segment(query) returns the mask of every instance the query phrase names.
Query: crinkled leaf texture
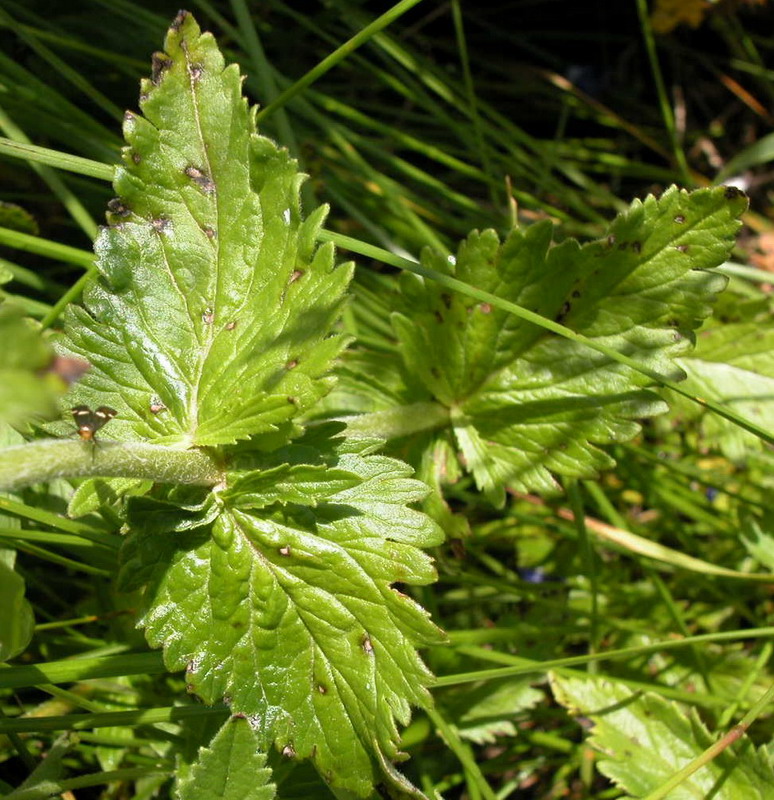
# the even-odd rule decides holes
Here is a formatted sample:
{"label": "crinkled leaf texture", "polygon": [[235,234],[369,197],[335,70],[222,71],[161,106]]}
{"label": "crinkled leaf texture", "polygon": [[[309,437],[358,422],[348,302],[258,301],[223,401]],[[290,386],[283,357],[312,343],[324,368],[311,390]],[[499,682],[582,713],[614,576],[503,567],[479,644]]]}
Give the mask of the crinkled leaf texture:
{"label": "crinkled leaf texture", "polygon": [[[715,741],[693,710],[686,712],[655,694],[633,692],[622,685],[602,680],[564,678],[553,674],[550,681],[557,701],[577,715],[589,718],[593,724],[589,741],[600,753],[599,770],[634,797],[642,797],[653,791]],[[711,796],[716,800],[768,800],[774,785],[774,773],[770,756],[765,749],[741,748],[737,743],[735,752],[727,749],[672,790],[669,795],[670,800],[692,800]]]}
{"label": "crinkled leaf texture", "polygon": [[[386,410],[398,400],[406,406],[431,399],[448,408],[458,450],[481,489],[502,500],[503,487],[550,491],[556,487],[552,475],[590,477],[613,462],[598,446],[629,439],[639,430],[637,419],[666,410],[663,401],[645,388],[652,380],[604,355],[487,304],[450,290],[431,280],[404,274],[393,323],[398,342],[391,371],[407,374],[409,390],[396,395],[396,382],[387,375],[389,360],[385,353],[356,353],[347,361],[342,388],[328,407]],[[552,246],[553,228],[548,220],[512,232],[502,244],[494,231],[474,232],[461,244],[455,259],[426,250],[422,264],[522,306],[629,357],[671,379],[685,377],[673,360],[693,345],[692,331],[710,312],[714,296],[726,285],[724,277],[705,271],[722,263],[732,246],[747,200],[741,192],[723,187],[689,193],[672,187],[659,198],[649,197],[615,218],[605,238],[580,246],[574,239]]]}
{"label": "crinkled leaf texture", "polygon": [[179,780],[176,788],[178,800],[202,800],[208,798],[223,800],[272,800],[276,795],[274,786],[270,782],[271,770],[265,767],[266,755],[259,752],[258,738],[245,717],[235,716],[225,722],[208,747],[199,749],[198,760],[192,765],[185,778]]}
{"label": "crinkled leaf texture", "polygon": [[[271,470],[282,478],[259,503],[260,480],[246,473],[218,497],[218,515],[202,514],[199,528],[177,526],[168,508],[162,530],[147,512],[147,500],[138,499],[139,519],[130,512],[129,523],[136,531],[127,539],[122,581],[126,589],[147,581],[146,609],[140,621],[152,646],[163,646],[169,669],[185,669],[188,688],[209,703],[225,700],[233,711],[247,715],[264,748],[274,743],[286,756],[311,757],[322,776],[334,785],[367,796],[380,770],[406,791],[413,791],[391,764],[400,758],[396,721],[407,724],[411,705],[426,705],[429,673],[413,648],[440,641],[441,636],[424,611],[392,584],[425,584],[435,579],[431,559],[418,548],[439,544],[443,535],[427,516],[408,507],[423,498],[427,487],[409,477],[411,469],[393,459],[371,453],[351,441],[317,450],[303,440],[252,463],[253,476]],[[190,522],[190,509],[180,509],[180,520]],[[279,486],[285,486],[285,497],[278,497]],[[326,487],[326,468],[332,484]]]}
{"label": "crinkled leaf texture", "polygon": [[69,309],[63,348],[90,359],[93,368],[74,390],[70,402],[112,406],[119,412],[110,429],[115,438],[193,445],[220,445],[278,429],[292,433],[288,421],[317,401],[331,386],[324,374],[346,341],[332,332],[352,270],[347,266],[334,267],[332,246],[314,244],[325,214],[323,206],[302,221],[298,193],[302,177],[287,152],[256,133],[253,118],[242,93],[238,65],[226,66],[211,34],[201,34],[192,16],[182,11],[168,32],[164,53],[155,54],[152,77],[141,84],[140,115],[128,112],[124,119],[125,151],[113,185],[118,196],[109,206],[108,222],[95,243],[99,278],[85,293],[84,306]]}

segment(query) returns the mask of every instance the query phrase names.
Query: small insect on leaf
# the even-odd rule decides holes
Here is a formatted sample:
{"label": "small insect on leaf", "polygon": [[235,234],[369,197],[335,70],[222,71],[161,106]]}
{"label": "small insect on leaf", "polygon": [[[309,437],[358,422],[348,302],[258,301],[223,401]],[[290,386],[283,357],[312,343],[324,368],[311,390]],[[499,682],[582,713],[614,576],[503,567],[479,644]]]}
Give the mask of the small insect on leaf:
{"label": "small insect on leaf", "polygon": [[78,428],[77,432],[82,441],[94,441],[96,432],[114,417],[118,413],[113,409],[106,406],[100,406],[93,412],[88,406],[80,405],[72,408],[72,414]]}

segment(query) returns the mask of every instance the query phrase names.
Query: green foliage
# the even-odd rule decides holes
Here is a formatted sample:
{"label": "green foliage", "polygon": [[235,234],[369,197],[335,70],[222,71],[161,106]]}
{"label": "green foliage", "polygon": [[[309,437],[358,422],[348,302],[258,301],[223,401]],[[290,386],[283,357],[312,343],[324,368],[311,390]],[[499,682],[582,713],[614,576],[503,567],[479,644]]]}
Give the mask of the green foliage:
{"label": "green foliage", "polygon": [[[758,313],[759,321],[753,319],[711,327],[701,333],[695,352],[680,361],[688,376],[686,386],[692,391],[705,398],[718,401],[767,430],[774,430],[774,330],[767,326],[767,318]],[[736,462],[743,462],[749,452],[762,446],[757,438],[720,418],[700,414],[695,408],[684,402],[679,405],[686,415],[692,417],[701,416],[701,431],[703,440],[710,446],[717,446],[730,459]]]}
{"label": "green foliage", "polygon": [[[196,525],[181,509],[177,525],[140,499],[141,516],[136,517],[130,501],[128,522],[134,532],[125,543],[123,585],[128,591],[147,581],[146,610],[140,620],[152,646],[164,646],[167,663],[171,670],[186,669],[187,688],[212,704],[224,699],[233,710],[249,716],[263,749],[272,744],[301,758],[313,757],[318,768],[335,784],[366,796],[372,781],[372,750],[384,764],[398,757],[394,718],[406,725],[410,717],[409,704],[424,705],[428,700],[422,687],[431,677],[412,647],[440,641],[439,633],[413,601],[392,588],[392,583],[425,584],[435,577],[430,560],[416,548],[440,544],[442,535],[429,518],[405,506],[422,498],[426,491],[405,465],[388,458],[355,451],[345,442],[316,452],[304,442],[278,451],[233,482],[233,486],[215,498],[216,512],[201,515]],[[326,469],[302,461],[312,456],[330,461],[331,486],[325,486]],[[260,493],[265,477],[280,474],[284,477]],[[314,475],[314,492],[310,494],[309,475]]]}
{"label": "green foliage", "polygon": [[[556,699],[574,714],[589,718],[593,724],[589,741],[601,754],[600,770],[633,797],[643,797],[657,788],[679,769],[698,756],[713,743],[713,738],[695,712],[687,712],[653,694],[638,695],[625,687],[606,681],[562,678],[554,674],[551,680]],[[720,800],[766,800],[774,783],[774,770],[765,747],[757,750],[748,747],[737,753],[726,751],[690,776],[668,795],[675,800],[685,800],[712,795]]]}
{"label": "green foliage", "polygon": [[198,800],[204,797],[220,798],[220,800],[272,800],[276,794],[270,782],[271,770],[265,767],[266,756],[259,752],[258,740],[246,718],[236,716],[227,720],[212,740],[209,747],[200,749],[198,759],[192,766],[188,775],[178,782],[177,795],[180,800]]}
{"label": "green foliage", "polygon": [[64,758],[77,740],[72,735],[64,734],[52,746],[45,760],[39,764],[22,785],[4,796],[12,800],[45,800],[62,792],[61,776],[64,770],[63,763]]}
{"label": "green foliage", "polygon": [[[399,3],[377,20],[340,3],[303,15],[281,0],[206,6],[227,58],[185,11],[177,17],[141,88],[139,110],[123,114],[124,152],[115,133],[145,60],[167,20],[130,2],[99,5],[99,35],[83,40],[97,18],[30,2],[0,11],[0,191],[14,206],[1,205],[0,244],[17,252],[0,260],[0,417],[2,429],[0,527],[0,655],[12,661],[0,670],[0,796],[43,797],[67,792],[151,800],[221,797],[347,798],[607,797],[613,792],[759,797],[771,781],[771,525],[770,296],[750,282],[771,277],[727,262],[742,218],[762,230],[767,202],[720,186],[667,118],[664,131],[634,81],[614,109],[613,85],[592,99],[568,82],[572,64],[545,63],[530,76],[485,57],[495,37],[508,37],[508,52],[521,52],[545,4],[530,4],[516,32],[492,25],[474,5],[448,5],[459,61],[449,61],[437,13],[397,21],[412,3]],[[118,412],[94,437],[74,438],[72,405]],[[735,28],[728,47],[753,75],[756,43]],[[726,112],[713,107],[711,133],[687,130],[686,142],[713,140],[721,152],[733,137],[715,135]],[[96,261],[81,246],[108,203],[107,225],[96,238]],[[358,271],[334,263],[333,241],[358,255]],[[762,150],[752,146],[740,162],[755,170]],[[71,729],[81,738],[56,743],[50,732]],[[689,776],[679,770],[694,757],[706,765]],[[739,721],[748,735],[727,748]],[[592,720],[586,737],[570,715]],[[703,53],[723,76],[730,66]],[[597,134],[577,138],[577,121]]]}
{"label": "green foliage", "polygon": [[33,636],[34,620],[32,609],[25,597],[25,581],[14,571],[15,551],[0,548],[0,610],[0,662],[4,662],[23,652],[29,644]]}
{"label": "green foliage", "polygon": [[108,222],[95,243],[100,278],[85,294],[85,306],[69,309],[65,347],[90,361],[93,368],[72,394],[72,401],[92,405],[107,402],[119,412],[114,428],[117,438],[195,445],[219,445],[277,430],[313,404],[331,385],[323,375],[345,341],[332,331],[352,267],[334,267],[332,246],[315,247],[326,210],[322,207],[302,221],[297,193],[302,179],[292,158],[268,139],[258,136],[242,91],[238,65],[225,66],[212,36],[201,33],[189,14],[169,29],[164,52],[154,56],[154,74],[141,84],[140,115],[128,111],[124,119],[125,151],[113,185],[118,196],[109,206]]}
{"label": "green foliage", "polygon": [[[258,744],[312,759],[328,782],[366,797],[381,772],[410,788],[390,765],[399,758],[397,722],[408,724],[411,705],[427,705],[430,674],[413,649],[442,639],[423,611],[391,584],[426,584],[434,579],[431,561],[416,548],[438,545],[444,537],[430,519],[408,507],[427,492],[402,463],[369,453],[374,445],[330,442],[321,433],[286,449],[277,447],[301,429],[289,422],[317,401],[332,384],[324,374],[346,340],[333,329],[352,269],[334,266],[331,246],[315,249],[324,208],[302,221],[297,193],[301,180],[288,153],[255,133],[236,66],[226,67],[211,35],[201,34],[191,15],[180,14],[167,35],[164,54],[155,54],[153,78],[142,83],[141,115],[127,114],[123,126],[128,145],[114,184],[119,198],[110,205],[109,224],[96,240],[98,279],[86,293],[84,306],[70,309],[64,342],[68,352],[88,358],[93,368],[71,393],[71,402],[112,403],[119,414],[112,428],[119,439],[149,439],[169,445],[214,446],[251,438],[236,454],[223,452],[225,489],[129,498],[121,583],[128,592],[146,586],[141,624],[152,647],[163,647],[170,670],[186,669],[187,688],[211,705],[222,701],[254,722]],[[74,507],[80,513],[89,511],[93,488]]]}
{"label": "green foliage", "polygon": [[0,348],[0,422],[19,427],[29,421],[37,421],[54,416],[58,399],[67,386],[54,372],[44,370],[52,364],[53,354],[49,345],[44,341],[36,324],[26,317],[22,308],[8,301],[0,303],[0,340],[6,344]]}
{"label": "green foliage", "polygon": [[[379,354],[355,355],[347,372],[341,403],[383,411],[399,400],[405,404],[431,399],[448,409],[450,426],[461,458],[481,489],[502,505],[505,488],[551,492],[556,486],[553,476],[593,477],[614,462],[598,445],[631,439],[640,428],[635,420],[665,411],[667,407],[646,386],[652,378],[621,364],[605,353],[591,353],[585,343],[563,338],[503,310],[451,291],[432,281],[408,274],[401,283],[393,325],[398,344],[393,369],[406,372],[408,389],[398,398],[387,387],[397,384],[397,376],[379,376],[385,388],[374,401],[373,366]],[[692,346],[691,331],[710,313],[712,300],[725,284],[723,277],[705,271],[722,263],[731,249],[747,199],[735,190],[721,188],[688,193],[672,187],[660,198],[648,197],[617,217],[603,238],[582,246],[572,239],[551,248],[552,226],[547,221],[513,231],[502,244],[493,230],[471,234],[452,258],[425,250],[423,265],[554,320],[591,341],[634,358],[644,368],[674,380],[684,376],[673,360]]]}

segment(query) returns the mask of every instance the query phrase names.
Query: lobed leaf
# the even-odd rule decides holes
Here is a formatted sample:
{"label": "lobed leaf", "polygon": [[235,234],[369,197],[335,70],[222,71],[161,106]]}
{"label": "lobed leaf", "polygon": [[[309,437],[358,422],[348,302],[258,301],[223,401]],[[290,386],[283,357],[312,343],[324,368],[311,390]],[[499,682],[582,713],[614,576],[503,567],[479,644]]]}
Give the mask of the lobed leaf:
{"label": "lobed leaf", "polygon": [[[400,759],[396,722],[408,723],[411,705],[426,705],[429,673],[415,652],[415,646],[437,642],[442,638],[423,610],[393,587],[393,583],[424,584],[435,578],[430,558],[417,548],[439,544],[442,535],[429,518],[407,506],[423,498],[427,488],[409,477],[411,469],[391,458],[343,451],[294,468],[274,469],[282,478],[259,502],[260,475],[239,478],[218,497],[219,513],[209,525],[170,534],[173,519],[154,526],[150,514],[127,541],[122,579],[126,588],[148,580],[146,609],[141,619],[151,646],[163,646],[169,669],[185,669],[188,688],[210,704],[224,699],[234,711],[248,716],[264,749],[274,743],[287,757],[312,758],[320,773],[332,784],[366,796],[381,770],[400,782],[390,763]],[[292,463],[292,454],[310,455],[307,444],[286,448],[282,454]],[[329,463],[331,486],[326,490],[324,461]],[[147,499],[129,501],[145,507]]]}
{"label": "lobed leaf", "polygon": [[[598,446],[632,438],[639,430],[637,419],[665,411],[664,402],[644,388],[652,379],[596,351],[489,305],[412,274],[401,280],[400,311],[392,315],[401,364],[393,363],[393,372],[407,371],[414,393],[402,403],[432,400],[450,409],[452,429],[464,464],[491,498],[502,502],[504,488],[550,491],[555,488],[553,474],[589,478],[613,462]],[[456,258],[425,251],[422,264],[515,303],[638,361],[643,367],[676,381],[685,376],[674,360],[693,346],[692,330],[710,313],[712,300],[725,284],[724,277],[705,271],[722,263],[732,246],[746,200],[739,191],[722,187],[689,193],[672,187],[660,197],[637,201],[614,221],[605,237],[582,246],[572,239],[552,247],[553,228],[548,221],[513,231],[502,244],[494,231],[474,232],[461,244]],[[380,376],[378,385],[371,381],[357,408],[383,411],[391,402],[385,391],[377,402],[372,398],[391,382]],[[341,396],[351,399],[367,358],[348,359]]]}
{"label": "lobed leaf", "polygon": [[[564,678],[554,674],[550,679],[556,700],[575,714],[588,717],[593,724],[589,741],[600,754],[600,771],[633,796],[642,797],[653,791],[712,744],[713,738],[693,710],[687,713],[656,695],[635,693],[624,686],[607,681]],[[693,800],[698,797],[713,797],[717,800],[764,800],[769,797],[774,780],[774,771],[771,760],[764,748],[757,750],[749,748],[735,752],[725,750],[670,792],[670,800]]]}
{"label": "lobed leaf", "polygon": [[257,738],[245,717],[235,716],[226,721],[207,748],[200,748],[198,758],[186,773],[185,777],[178,781],[176,794],[179,800],[199,800],[203,798],[218,798],[222,800],[272,800],[276,795],[275,788],[270,782],[271,770],[266,767],[266,756],[259,752]]}
{"label": "lobed leaf", "polygon": [[287,152],[256,133],[253,118],[241,93],[241,77],[237,65],[226,66],[211,34],[201,32],[190,14],[181,11],[166,36],[165,52],[154,55],[152,77],[141,82],[140,115],[128,111],[124,119],[125,150],[113,184],[118,196],[109,206],[108,223],[95,242],[99,278],[85,294],[85,307],[68,310],[65,347],[90,359],[93,368],[74,392],[72,400],[90,405],[109,404],[119,412],[111,428],[118,438],[213,446],[276,430],[304,410],[328,391],[331,380],[323,375],[346,341],[333,330],[352,268],[334,266],[332,247],[314,245],[326,212],[322,206],[304,221],[299,207],[300,174]]}

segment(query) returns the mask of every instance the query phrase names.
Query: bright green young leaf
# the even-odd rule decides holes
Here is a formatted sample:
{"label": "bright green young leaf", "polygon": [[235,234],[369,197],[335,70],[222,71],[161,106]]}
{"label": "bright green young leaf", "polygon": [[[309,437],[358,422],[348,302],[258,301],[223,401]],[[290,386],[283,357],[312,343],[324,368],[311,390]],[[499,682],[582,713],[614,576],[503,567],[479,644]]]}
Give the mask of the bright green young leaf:
{"label": "bright green young leaf", "polygon": [[270,782],[271,770],[265,767],[266,755],[259,752],[258,738],[245,717],[235,716],[225,722],[208,747],[200,749],[198,761],[194,763],[186,777],[178,782],[177,793],[178,800],[201,800],[205,798],[217,798],[221,800],[270,800],[276,796],[274,787]]}
{"label": "bright green young leaf", "polygon": [[7,661],[25,650],[32,638],[34,627],[34,618],[31,605],[25,598],[25,583],[21,576],[14,571],[15,551],[5,548],[0,548],[0,662]]}
{"label": "bright green young leaf", "polygon": [[[481,489],[502,500],[503,487],[549,491],[555,487],[553,474],[588,478],[613,462],[598,446],[632,438],[638,430],[637,419],[664,411],[664,402],[645,388],[652,380],[604,355],[495,308],[411,273],[401,280],[401,311],[392,317],[399,345],[392,362],[393,372],[408,372],[414,395],[397,400],[405,404],[432,400],[447,408],[460,456]],[[709,314],[714,296],[725,286],[725,278],[705,271],[722,263],[732,246],[747,199],[739,192],[721,187],[689,193],[672,187],[658,199],[651,196],[617,217],[604,238],[581,246],[574,239],[552,246],[553,228],[548,221],[513,231],[502,244],[494,231],[474,232],[461,244],[456,259],[425,251],[422,264],[517,304],[619,352],[673,380],[685,377],[673,359],[691,349],[693,329]],[[371,397],[392,383],[384,376],[391,353],[377,353],[372,360],[383,360],[375,382],[358,367],[362,355],[347,361],[348,375],[367,379],[367,397],[344,372],[346,397],[360,393],[359,409],[384,410],[390,401],[372,402]]]}
{"label": "bright green young leaf", "polygon": [[92,368],[73,393],[72,402],[111,406],[119,412],[110,429],[114,438],[200,445],[221,445],[276,429],[316,402],[331,386],[325,373],[346,342],[341,335],[332,334],[352,268],[334,266],[331,246],[316,247],[316,238],[326,212],[322,206],[304,221],[299,206],[300,173],[286,151],[256,134],[251,112],[241,94],[239,66],[226,66],[211,34],[201,34],[192,16],[182,11],[168,32],[164,52],[154,55],[152,77],[142,82],[139,114],[127,112],[123,126],[127,143],[114,185],[118,198],[110,203],[108,222],[95,243],[99,279],[85,292],[84,308],[71,308],[67,317],[65,348],[91,360]]}
{"label": "bright green young leaf", "polygon": [[[396,724],[409,722],[411,705],[426,705],[429,674],[413,648],[440,641],[440,633],[416,604],[393,587],[393,583],[426,584],[435,578],[431,560],[419,548],[438,544],[443,536],[429,518],[407,506],[422,499],[427,488],[409,477],[411,469],[388,457],[358,453],[350,441],[337,450],[317,453],[304,441],[264,457],[254,456],[255,477],[240,472],[231,488],[218,495],[219,514],[207,525],[171,533],[172,518],[144,513],[148,499],[131,498],[129,524],[134,528],[134,505],[142,509],[140,523],[127,542],[122,577],[126,589],[148,581],[147,608],[140,620],[150,644],[163,647],[169,669],[185,669],[188,688],[210,704],[225,699],[235,713],[247,714],[263,749],[273,744],[288,756],[313,759],[321,775],[331,784],[366,796],[382,771],[405,789],[410,789],[391,764],[400,757]],[[264,471],[281,477],[275,486],[263,486]],[[331,476],[331,487],[325,488],[326,468]]]}
{"label": "bright green young leaf", "polygon": [[[624,686],[607,681],[568,678],[552,675],[551,682],[556,700],[573,713],[590,719],[593,724],[589,742],[599,753],[599,770],[634,797],[642,797],[654,790],[710,746],[715,741],[693,710],[688,712],[654,694],[633,692]],[[768,800],[774,785],[774,770],[766,749],[743,748],[738,743],[735,750],[726,750],[670,792],[669,800],[694,800],[711,796],[716,800]]]}
{"label": "bright green young leaf", "polygon": [[[774,431],[774,331],[767,316],[763,324],[753,321],[725,324],[711,328],[700,335],[695,353],[678,361],[689,376],[685,387],[699,396],[719,402],[765,429]],[[738,463],[744,463],[751,449],[758,450],[764,446],[756,437],[719,417],[682,401],[679,406],[687,416],[701,415],[701,429],[707,445],[719,447],[726,456]]]}

